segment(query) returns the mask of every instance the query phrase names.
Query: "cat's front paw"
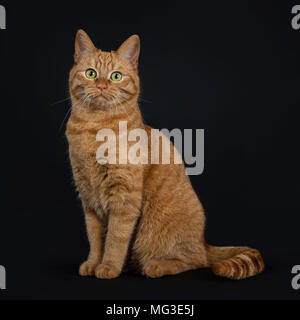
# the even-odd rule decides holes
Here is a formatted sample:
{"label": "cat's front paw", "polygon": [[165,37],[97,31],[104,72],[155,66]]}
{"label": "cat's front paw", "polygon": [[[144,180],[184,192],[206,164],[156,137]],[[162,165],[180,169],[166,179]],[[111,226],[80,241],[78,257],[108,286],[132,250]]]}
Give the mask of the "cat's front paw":
{"label": "cat's front paw", "polygon": [[97,278],[104,279],[112,279],[118,277],[120,274],[122,272],[115,267],[110,265],[103,264],[99,264],[101,265],[98,265],[95,271],[95,275]]}
{"label": "cat's front paw", "polygon": [[89,276],[94,275],[94,272],[96,268],[97,264],[94,264],[88,261],[86,261],[82,263],[79,269],[79,274],[82,276]]}

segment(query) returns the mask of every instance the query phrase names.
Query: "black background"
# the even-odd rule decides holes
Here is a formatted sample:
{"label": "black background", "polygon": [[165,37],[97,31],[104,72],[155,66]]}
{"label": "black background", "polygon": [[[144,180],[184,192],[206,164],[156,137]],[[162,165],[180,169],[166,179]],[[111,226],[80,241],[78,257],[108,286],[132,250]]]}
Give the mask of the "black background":
{"label": "black background", "polygon": [[[7,291],[0,291],[0,299],[72,299],[199,299],[286,298],[299,299],[300,292],[291,289],[292,265],[300,264],[299,233],[300,229],[299,204],[299,134],[300,32],[291,28],[291,8],[298,2],[280,1],[159,1],[119,2],[98,1],[56,1],[0,1],[7,9],[7,30],[0,30],[1,109],[1,167],[0,262],[7,270]],[[136,33],[141,36],[140,75],[143,89],[141,107],[146,122],[155,128],[205,128],[205,169],[202,175],[190,178],[206,210],[207,216],[206,238],[208,242],[220,245],[248,245],[261,249],[266,263],[266,272],[256,277],[238,282],[215,277],[209,269],[193,271],[175,276],[152,280],[133,274],[125,274],[114,280],[99,280],[95,278],[82,278],[77,275],[78,266],[87,257],[88,245],[81,206],[74,192],[65,136],[63,120],[70,106],[69,101],[57,102],[68,97],[68,74],[73,62],[74,39],[77,28],[83,28],[95,42],[96,46],[104,50],[116,49],[130,35]]]}

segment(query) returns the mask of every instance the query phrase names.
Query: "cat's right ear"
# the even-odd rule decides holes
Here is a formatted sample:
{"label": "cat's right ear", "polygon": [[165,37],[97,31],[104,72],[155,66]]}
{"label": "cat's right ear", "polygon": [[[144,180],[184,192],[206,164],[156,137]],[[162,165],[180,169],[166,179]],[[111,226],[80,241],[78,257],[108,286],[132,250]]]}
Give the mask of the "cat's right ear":
{"label": "cat's right ear", "polygon": [[94,53],[96,50],[96,49],[93,43],[89,37],[86,32],[80,29],[80,30],[77,31],[75,42],[75,50],[74,59],[75,63],[77,63],[81,57],[85,55]]}

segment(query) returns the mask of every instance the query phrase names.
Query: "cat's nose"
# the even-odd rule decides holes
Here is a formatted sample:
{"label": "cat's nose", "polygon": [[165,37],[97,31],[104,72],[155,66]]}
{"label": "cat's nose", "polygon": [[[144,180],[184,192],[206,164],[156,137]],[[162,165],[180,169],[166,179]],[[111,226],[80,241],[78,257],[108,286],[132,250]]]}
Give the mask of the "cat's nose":
{"label": "cat's nose", "polygon": [[103,83],[101,83],[97,85],[97,88],[101,90],[102,91],[106,89],[107,87],[107,85]]}

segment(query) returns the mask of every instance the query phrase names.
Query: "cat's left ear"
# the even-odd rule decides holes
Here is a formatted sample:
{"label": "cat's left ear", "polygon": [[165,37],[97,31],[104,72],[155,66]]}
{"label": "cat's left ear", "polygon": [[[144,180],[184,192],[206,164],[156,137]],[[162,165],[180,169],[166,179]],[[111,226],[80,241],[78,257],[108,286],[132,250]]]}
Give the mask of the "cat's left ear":
{"label": "cat's left ear", "polygon": [[124,59],[130,62],[132,66],[136,69],[137,69],[138,65],[138,61],[140,50],[140,40],[138,35],[133,35],[127,39],[120,47],[117,52]]}

